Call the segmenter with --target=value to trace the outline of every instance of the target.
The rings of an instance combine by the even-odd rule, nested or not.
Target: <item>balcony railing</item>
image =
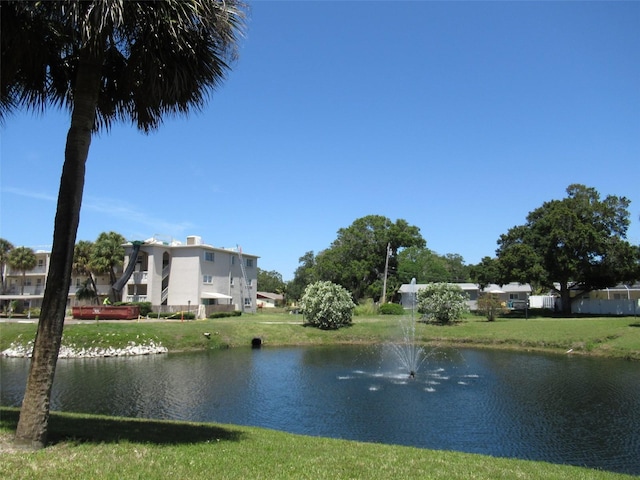
[[[128,282],[128,283],[139,284],[146,284],[148,280],[148,273],[147,271],[143,271],[141,272],[134,272]]]
[[[147,302],[147,295],[127,295],[126,298],[126,302]]]

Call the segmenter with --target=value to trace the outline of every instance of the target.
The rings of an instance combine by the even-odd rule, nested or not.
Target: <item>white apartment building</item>
[[[9,265],[5,265],[5,290],[0,297],[3,301],[20,300],[24,300],[26,309],[28,300],[30,306],[37,307],[41,306],[47,279],[50,263],[51,251],[38,250],[34,252],[36,257],[36,266],[31,270],[24,272],[18,270],[12,269]],[[79,304],[75,298],[76,292],[80,287],[82,283],[86,280],[86,276],[80,275],[72,275],[68,297],[67,306],[69,307]],[[110,280],[108,275],[99,275],[94,278],[98,295],[101,298],[108,296],[110,291]],[[122,274],[122,269],[118,269],[116,275]]]
[[[155,309],[160,308],[168,311],[191,310],[201,319],[213,311],[256,311],[258,256],[244,253],[239,248],[229,249],[204,244],[199,236],[188,236],[185,243],[170,239],[151,238],[141,243],[132,273],[121,291],[121,302],[151,302]],[[9,266],[5,267],[6,290],[0,297],[3,303],[15,300],[24,300],[24,308],[41,306],[51,255],[48,251],[36,251],[37,266],[23,275],[23,271],[13,271]],[[71,307],[79,304],[75,297],[76,292],[87,277],[74,275],[71,280],[67,306]],[[102,299],[108,296],[111,288],[108,275],[99,275],[95,279],[98,296]],[[126,271],[133,257],[134,245],[130,243],[124,245],[125,253],[123,268],[116,272],[117,277]]]
[[[122,300],[127,302],[146,301],[155,306],[189,308],[201,317],[213,311],[228,310],[255,311],[256,307],[258,256],[244,253],[239,248],[229,249],[204,244],[200,236],[188,236],[185,244],[174,240],[163,241],[156,237],[146,240],[140,247],[133,272],[122,291]],[[125,249],[124,271],[126,271],[134,255],[134,244],[126,244]]]
[[[36,266],[31,270],[24,272],[24,277],[22,271],[12,269],[9,265],[5,265],[5,291],[1,293],[6,296],[28,296],[34,299],[41,298],[43,294],[50,260],[50,252],[41,250],[35,251],[36,261]]]

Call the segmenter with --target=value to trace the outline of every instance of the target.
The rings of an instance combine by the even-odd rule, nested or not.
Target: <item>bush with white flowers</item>
[[[336,329],[351,324],[353,312],[356,306],[352,299],[351,294],[346,289],[341,286],[328,281],[320,281],[307,286],[300,303],[306,322],[322,329]]]
[[[469,309],[467,304],[468,296],[459,286],[447,283],[431,283],[417,292],[417,310],[425,317],[433,321],[444,324],[452,322],[461,318]]]

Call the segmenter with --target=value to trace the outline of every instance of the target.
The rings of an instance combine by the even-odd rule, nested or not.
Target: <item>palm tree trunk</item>
[[[23,448],[36,449],[46,446],[51,390],[54,378],[57,359],[61,342],[71,277],[74,248],[79,220],[85,173],[85,167],[93,130],[100,87],[102,54],[91,55],[87,48],[80,54],[73,100],[74,104],[66,145],[55,220],[51,260],[26,388],[14,442]]]
[[[89,276],[89,278],[95,295],[92,301],[93,302],[94,299],[97,305],[99,305],[100,304],[99,299],[99,297],[96,283],[92,273],[90,271]]]

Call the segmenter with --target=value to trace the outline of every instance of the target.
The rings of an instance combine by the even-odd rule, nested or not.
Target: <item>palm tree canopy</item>
[[[8,264],[14,269],[24,272],[33,269],[36,265],[37,260],[35,253],[32,248],[26,247],[19,247],[12,249],[9,253],[8,260]]]
[[[7,263],[8,259],[8,255],[9,253],[14,247],[9,241],[3,238],[0,238],[0,268],[1,268]]]
[[[108,273],[112,276],[115,275],[114,269],[122,265],[125,252],[123,244],[126,242],[125,238],[117,232],[103,232],[98,237],[93,245],[88,266],[91,271],[98,273]]]
[[[91,270],[89,267],[93,250],[93,243],[89,241],[81,240],[74,246],[74,255],[72,267],[73,274],[87,276],[91,274]]]
[[[185,114],[190,110],[203,108],[209,93],[221,83],[237,55],[237,41],[243,33],[246,5],[238,0],[171,0],[143,2],[120,0],[71,0],[39,2],[21,0],[0,2],[1,38],[0,119],[16,108],[43,110],[49,105],[71,109],[78,62],[82,51],[90,50],[102,63],[102,80],[94,129],[107,128],[115,121],[130,121],[145,132],[157,128],[166,114]]]

